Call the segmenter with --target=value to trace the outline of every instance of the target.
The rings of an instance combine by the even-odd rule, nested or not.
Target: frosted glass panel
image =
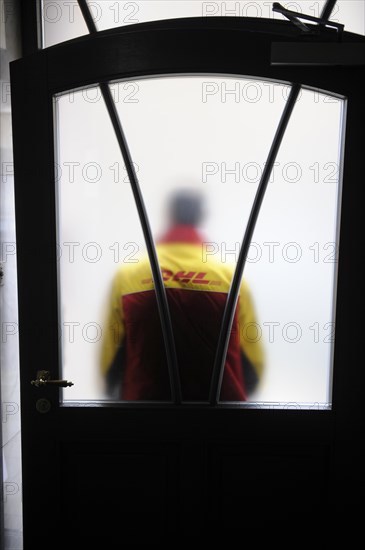
[[[65,94],[55,100],[55,111],[57,136],[57,157],[55,170],[58,198],[58,216],[59,224],[58,249],[60,292],[60,324],[62,332],[62,360],[64,377],[75,383],[73,387],[64,391],[65,397],[95,399],[107,397],[101,367],[103,325],[108,314],[114,275],[119,264],[135,265],[145,251],[145,244],[128,178],[99,89],[90,88],[82,91]],[[118,328],[115,326],[115,338],[118,338]]]
[[[207,401],[210,376],[225,301],[255,193],[290,89],[286,84],[242,78],[211,77],[206,75],[151,78],[111,84],[111,91],[126,135],[146,207],[169,302],[185,401]],[[334,303],[338,252],[337,230],[340,195],[340,156],[344,101],[311,89],[301,91],[273,170],[252,241],[244,273],[240,307],[231,337],[232,367],[227,358],[221,401],[240,402],[243,406],[325,408],[331,407],[331,379],[334,336]],[[64,390],[64,401],[119,398],[124,401],[169,401],[167,369],[156,306],[151,314],[145,312],[146,298],[155,295],[145,244],[126,171],[100,91],[95,87],[55,97],[57,136],[57,181],[59,232],[59,275],[63,376],[76,384]],[[124,343],[122,390],[113,394],[106,392],[105,375],[101,364],[105,342],[106,323],[115,276],[122,305],[123,317],[113,335]]]
[[[336,286],[335,279],[339,259],[337,234],[340,191],[340,141],[344,106],[342,100],[312,91],[302,90],[288,127],[276,161],[253,238],[245,274],[252,283],[261,313],[262,322],[258,331],[267,344],[268,360],[265,382],[258,398],[266,400],[300,402],[331,403],[330,375],[334,340],[334,294]]]

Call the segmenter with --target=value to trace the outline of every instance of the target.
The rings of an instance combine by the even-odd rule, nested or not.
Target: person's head
[[[170,197],[169,206],[170,219],[171,223],[181,225],[191,225],[196,226],[201,222],[204,214],[204,202],[202,194],[195,190],[188,190],[184,189],[176,192]]]

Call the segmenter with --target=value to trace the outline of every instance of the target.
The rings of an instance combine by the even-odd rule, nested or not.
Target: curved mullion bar
[[[262,176],[256,194],[250,214],[239,255],[236,268],[234,273],[227,298],[216,352],[212,375],[210,390],[209,401],[212,406],[217,405],[220,393],[224,371],[225,362],[234,315],[237,303],[242,276],[249,248],[256,223],[272,169],[274,163],[294,107],[296,101],[301,88],[301,84],[293,84],[272,143]]]
[[[327,0],[320,14],[320,18],[324,20],[324,21],[328,21],[330,19],[332,11],[333,11],[335,6],[337,2],[337,0]]]
[[[149,223],[146,210],[136,174],[128,146],[108,83],[100,83],[99,85],[112,123],[124,161],[134,197],[144,236],[151,267],[154,284],[167,357],[170,381],[172,401],[176,404],[181,404],[181,389],[175,345],[171,319],[166,293]],[[88,6],[86,0],[78,0],[79,5],[88,28],[90,34],[96,33],[97,29]]]

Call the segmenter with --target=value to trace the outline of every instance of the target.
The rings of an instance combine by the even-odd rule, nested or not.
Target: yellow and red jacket
[[[204,261],[202,240],[194,228],[187,226],[176,226],[157,244],[156,250],[163,277],[171,317],[183,397],[184,401],[208,401],[210,381],[224,308],[233,273],[233,268],[210,257]],[[170,384],[165,349],[149,260],[145,258],[136,264],[126,264],[119,269],[114,279],[106,324],[103,331],[104,339],[102,348],[101,371],[106,378],[117,371],[122,374],[119,397],[125,400],[170,400]],[[256,323],[254,308],[247,284],[243,281],[240,288],[240,294],[230,338],[226,359],[220,399],[224,401],[245,401],[247,397],[247,381],[244,376],[248,366],[256,379],[261,379],[263,367],[263,350],[259,339],[247,337],[249,327]]]

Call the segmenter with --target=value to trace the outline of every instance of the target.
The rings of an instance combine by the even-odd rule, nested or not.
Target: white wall
[[[22,495],[20,401],[18,331],[17,281],[15,218],[14,207],[14,181],[12,139],[10,86],[9,63],[20,56],[20,20],[17,2],[7,3],[0,1],[0,220],[0,262],[4,272],[4,276],[0,289],[0,323],[1,331],[0,354],[1,411],[0,442],[2,439],[2,476],[2,490],[0,510],[0,547],[2,540],[6,548],[20,548],[22,535]]]

